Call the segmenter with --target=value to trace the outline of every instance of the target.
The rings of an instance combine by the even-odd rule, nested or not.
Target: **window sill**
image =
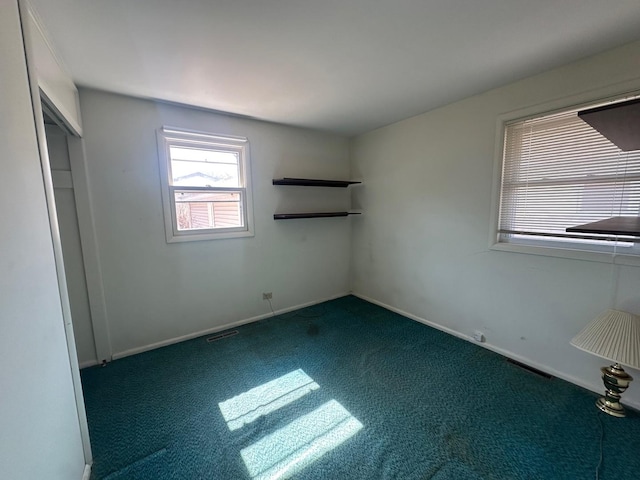
[[[518,244],[501,242],[493,244],[489,249],[495,251],[500,251],[543,256],[604,263],[634,266],[640,266],[640,255],[635,255],[619,254],[572,249]]]
[[[171,235],[166,238],[167,243],[177,243],[199,241],[204,241],[236,238],[249,237],[253,237],[254,235],[253,231],[244,230],[244,231],[225,232],[215,233],[196,233],[180,235]]]

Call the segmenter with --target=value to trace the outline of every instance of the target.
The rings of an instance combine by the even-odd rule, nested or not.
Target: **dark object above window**
[[[640,99],[632,100],[579,111],[578,116],[615,145],[623,151],[631,151],[640,149]]]
[[[307,186],[334,187],[345,188],[352,184],[358,184],[362,182],[357,181],[350,181],[328,180],[312,179],[294,178],[290,178],[286,177],[281,179],[273,179],[273,185],[284,185]]]

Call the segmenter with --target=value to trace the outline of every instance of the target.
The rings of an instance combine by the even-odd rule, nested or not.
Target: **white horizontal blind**
[[[499,241],[508,242],[524,238],[545,237],[549,240],[598,244],[609,237],[600,235],[566,233],[565,228],[617,216],[637,216],[640,211],[640,151],[623,152],[577,116],[577,110],[511,123],[506,126],[501,194],[499,229]]]

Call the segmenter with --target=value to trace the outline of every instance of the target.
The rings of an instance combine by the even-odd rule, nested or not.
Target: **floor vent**
[[[210,343],[226,338],[234,336],[240,333],[236,330],[232,330],[234,331],[230,331],[226,332],[210,337],[205,340],[209,343]]]
[[[517,361],[512,359],[507,359],[507,362],[527,371],[549,380],[555,377],[545,372],[539,370]]]

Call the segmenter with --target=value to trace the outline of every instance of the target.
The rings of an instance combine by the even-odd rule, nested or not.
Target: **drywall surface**
[[[613,305],[617,308],[640,314],[640,269],[600,263],[489,250],[493,203],[492,196],[497,117],[502,114],[612,85],[622,82],[632,82],[640,76],[640,42],[620,48],[459,102],[354,138],[351,144],[352,176],[364,178],[361,190],[354,190],[354,208],[362,208],[368,213],[353,223],[352,260],[352,287],[355,293],[434,324],[452,333],[470,338],[475,330],[483,330],[489,347],[539,366],[589,388],[601,390],[599,367],[607,362],[570,346],[570,339],[599,313]],[[640,385],[632,385],[624,398],[640,407]]]
[[[327,211],[349,209],[350,193],[342,189],[272,186],[272,179],[284,176],[339,179],[348,177],[348,139],[337,136],[94,91],[81,89],[80,94],[89,181],[91,186],[110,333],[115,356],[151,345],[269,313],[270,304],[262,299],[262,292],[272,292],[275,310],[320,300],[348,293],[351,218],[338,218],[273,221],[273,214],[282,212]],[[164,125],[227,135],[247,136],[250,141],[255,237],[166,244],[165,238],[156,137],[156,130]]]
[[[75,339],[79,364],[96,364],[97,360],[88,294],[76,208],[73,188],[65,183],[58,185],[56,181],[56,174],[62,174],[62,179],[71,178],[71,171],[66,134],[56,126],[47,126],[46,132],[48,149],[51,168],[54,175],[54,187],[56,207],[64,257],[65,269]]]
[[[0,273],[0,477],[8,479],[35,480],[45,478],[56,480],[81,479],[84,468],[84,459],[65,334],[49,223],[32,110],[18,13],[17,2],[3,2],[0,18],[0,85],[0,112],[0,161],[2,174],[0,178]]]

